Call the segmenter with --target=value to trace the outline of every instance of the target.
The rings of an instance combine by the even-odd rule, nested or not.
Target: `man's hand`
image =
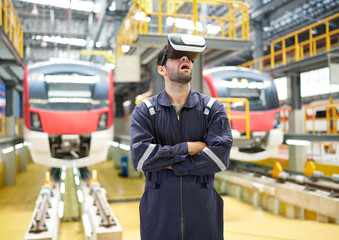
[[[203,142],[199,142],[199,141],[197,142],[187,142],[189,155],[194,155],[201,152],[206,146],[207,145]]]

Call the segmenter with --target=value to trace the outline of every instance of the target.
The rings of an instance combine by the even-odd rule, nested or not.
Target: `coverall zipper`
[[[181,224],[181,239],[184,240],[184,231],[183,214],[183,191],[182,187],[183,189],[182,180],[182,176],[180,176],[180,196],[181,212],[181,220],[180,218]],[[181,110],[178,114],[177,112],[178,126],[178,137],[180,143],[181,141],[180,134],[181,124],[180,120],[180,116]]]

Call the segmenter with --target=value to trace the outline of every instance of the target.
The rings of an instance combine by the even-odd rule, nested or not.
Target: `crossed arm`
[[[182,142],[172,146],[166,145],[154,144],[154,136],[152,123],[147,115],[148,112],[141,109],[136,108],[132,115],[131,128],[131,147],[132,161],[136,170],[145,172],[150,171],[157,171],[165,169],[172,169],[175,175],[185,175],[189,174],[196,175],[212,174],[225,169],[228,165],[230,151],[233,141],[226,113],[221,103],[213,112],[213,116],[208,124],[209,127],[205,142],[198,141],[196,142]]]

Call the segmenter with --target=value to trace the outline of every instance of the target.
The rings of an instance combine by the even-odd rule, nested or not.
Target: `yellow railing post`
[[[198,13],[197,0],[193,0],[192,7],[193,19],[194,29],[193,34],[196,35],[197,35],[198,31],[197,33],[197,27]]]
[[[162,26],[163,28],[162,24],[163,26],[162,19],[163,15],[162,14],[162,1],[160,0],[158,0],[158,14],[159,12],[158,19],[158,31],[159,35],[162,35]]]
[[[232,23],[232,18],[231,13],[232,5],[230,2],[228,5],[229,12],[228,13],[228,24],[229,28],[228,29],[229,39],[232,39],[232,26],[231,21]]]
[[[312,108],[312,133],[315,134],[315,119],[316,115],[315,114],[315,108]]]
[[[138,22],[141,22],[136,20],[138,19],[134,19],[133,24],[133,40],[134,42],[137,38],[138,34],[137,28],[138,30],[137,26]],[[137,8],[135,8],[135,12],[134,13],[138,12],[137,11]]]
[[[313,56],[313,45],[312,47],[313,39],[312,28],[310,28],[309,31],[309,55],[312,56]]]
[[[326,24],[326,51],[329,52],[330,50],[331,43],[330,39],[329,30],[329,21],[327,21]]]
[[[286,64],[286,45],[285,38],[282,42],[282,60],[284,67]]]
[[[274,58],[275,60],[274,47],[274,43],[275,42],[271,43],[271,69],[274,69],[275,65],[275,61]]]
[[[13,17],[13,8],[11,3],[9,0],[9,39],[12,43],[13,39],[13,20],[14,22]]]
[[[307,122],[308,118],[307,113],[305,110],[304,119],[304,131],[306,135],[307,133]]]
[[[4,9],[4,31],[6,35],[8,32],[8,22],[7,15],[8,17],[7,8],[7,1],[9,0],[4,0],[3,11]]]
[[[298,62],[300,59],[300,52],[298,40],[298,34],[295,34],[295,60]]]
[[[0,26],[2,26],[2,13],[3,9],[2,0],[0,0]]]
[[[249,112],[250,110],[249,106],[249,102],[247,98],[217,98],[220,102],[225,103],[226,103],[226,107],[225,110],[229,118],[230,122],[231,125],[231,119],[244,119],[245,121],[245,127],[246,137],[249,138],[250,138],[250,116]],[[233,102],[244,102],[245,106],[245,115],[239,114],[241,115],[236,115],[231,113],[231,108],[230,103],[232,103]]]

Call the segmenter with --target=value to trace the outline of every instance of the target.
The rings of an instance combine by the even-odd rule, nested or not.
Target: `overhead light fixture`
[[[100,13],[101,9],[101,3],[100,2],[96,2],[93,7],[93,12],[96,13]]]
[[[115,68],[115,64],[107,63],[103,66],[107,69],[112,70],[116,69]]]
[[[31,13],[33,16],[38,16],[39,12],[38,11],[37,5],[35,4],[33,4],[33,7]]]
[[[102,43],[99,41],[97,41],[95,45],[98,49],[99,48],[102,47]]]
[[[66,9],[70,8],[73,10],[88,12],[92,12],[94,9],[94,3],[89,1],[73,0],[72,1],[68,0],[21,0],[19,1],[27,2],[35,4],[44,5],[53,7],[57,7]],[[34,16],[33,11],[33,10],[36,11],[33,8],[32,13]]]
[[[310,145],[310,141],[303,140],[287,139],[286,142],[286,144],[291,145],[306,146]]]
[[[114,1],[112,1],[110,8],[109,6],[109,11],[115,11],[116,9],[116,2]]]
[[[34,37],[36,38],[34,39],[38,40],[42,40],[44,42],[49,42],[63,44],[68,44],[76,46],[80,46],[82,47],[86,46],[86,41],[85,39],[71,38],[63,38],[60,36],[44,36],[38,35]]]
[[[128,45],[122,45],[121,49],[123,53],[127,53],[130,49],[130,46]]]

